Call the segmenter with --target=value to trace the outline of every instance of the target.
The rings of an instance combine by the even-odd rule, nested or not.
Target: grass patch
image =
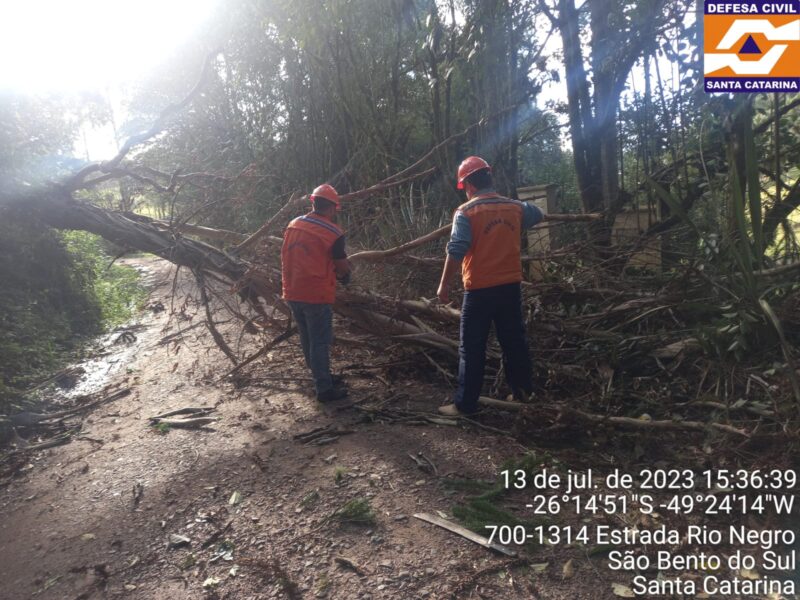
[[[348,472],[345,467],[337,466],[334,470],[334,480],[337,485],[343,484],[344,477]]]
[[[162,435],[166,435],[170,430],[170,424],[161,422],[163,423],[158,423],[151,426],[152,432]]]
[[[363,525],[371,525],[375,523],[375,515],[368,499],[362,498],[357,498],[349,501],[331,514],[331,519],[343,524],[348,523]]]

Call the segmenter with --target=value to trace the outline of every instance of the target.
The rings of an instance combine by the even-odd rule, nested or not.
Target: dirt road
[[[293,339],[264,360],[260,373],[238,389],[217,379],[231,366],[213,344],[204,326],[189,328],[202,317],[183,320],[179,310],[193,292],[187,282],[172,300],[173,282],[164,263],[145,261],[151,271],[152,303],[161,302],[167,310],[146,314],[131,346],[122,341],[125,362],[106,383],[131,387],[132,395],[103,406],[84,418],[82,435],[67,445],[30,454],[29,461],[0,487],[0,595],[4,598],[281,598],[444,598],[476,582],[492,597],[530,597],[531,583],[520,584],[508,574],[501,578],[503,559],[465,540],[411,517],[415,512],[448,513],[454,501],[438,484],[439,477],[454,474],[492,479],[502,459],[520,450],[505,438],[454,427],[364,423],[360,412],[321,406],[305,393],[311,385]],[[404,404],[435,408],[448,392],[438,386],[351,376],[352,401],[372,395],[399,398]],[[220,420],[207,430],[153,430],[147,417],[184,407],[212,407]],[[367,501],[375,515],[373,524],[340,523],[328,517],[354,499]],[[294,436],[323,427],[352,431],[321,445],[306,444]],[[440,475],[424,472],[407,454],[429,457]],[[354,362],[351,350],[336,347],[333,362],[340,367]],[[492,571],[485,585],[473,574],[489,567]],[[181,330],[189,331],[162,345],[158,341]]]
[[[146,598],[151,599],[238,598],[562,598],[599,597],[582,577],[562,582],[563,559],[551,550],[542,551],[537,569],[506,567],[510,560],[412,517],[417,512],[448,515],[460,495],[441,483],[457,477],[494,480],[503,461],[520,453],[520,447],[505,437],[471,427],[405,425],[368,419],[352,408],[321,406],[305,393],[310,385],[295,339],[283,344],[257,365],[250,378],[236,386],[218,379],[231,366],[211,340],[194,303],[192,285],[180,279],[173,299],[173,280],[165,263],[139,259],[150,270],[151,303],[161,302],[166,311],[144,313],[134,342],[122,340],[105,362],[125,357],[104,385],[131,387],[132,395],[102,406],[84,418],[82,435],[66,445],[34,453],[0,488],[0,597],[10,599]],[[352,364],[378,364],[387,358],[350,346],[335,347],[333,359],[338,370],[350,366],[351,401],[384,398],[391,403],[433,411],[450,391],[442,385],[388,376],[375,377]],[[186,407],[212,407],[220,420],[204,430],[152,429],[147,417]],[[374,523],[347,523],[333,515],[347,507],[371,507]],[[408,454],[429,459],[436,467],[424,470]],[[341,432],[296,437],[324,427]]]

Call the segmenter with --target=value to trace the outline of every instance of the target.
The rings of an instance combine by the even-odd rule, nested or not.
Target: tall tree
[[[541,6],[561,34],[566,79],[569,123],[575,167],[584,210],[588,212],[607,211],[610,217],[619,210],[626,196],[620,194],[617,116],[620,97],[632,69],[638,59],[655,51],[663,28],[674,19],[675,6],[664,0],[648,0],[637,2],[622,2],[615,0],[587,0],[578,8],[574,0],[558,0],[555,6],[550,6],[543,0]]]

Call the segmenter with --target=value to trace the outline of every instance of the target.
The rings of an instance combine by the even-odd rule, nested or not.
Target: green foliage
[[[435,145],[483,119],[483,123],[458,142],[444,147],[433,158],[441,171],[408,187],[347,204],[340,217],[352,239],[370,247],[405,241],[450,219],[461,198],[454,190],[455,167],[465,155],[480,153],[493,163],[501,192],[521,186],[516,149],[523,144],[533,148],[548,125],[534,107],[535,94],[550,71],[533,67],[541,44],[534,18],[536,2],[485,1],[449,4],[433,2],[355,0],[323,2],[254,2],[235,0],[228,2],[204,32],[180,52],[181,62],[165,64],[130,102],[134,119],[125,133],[143,130],[165,105],[182,97],[191,87],[209,48],[224,48],[192,109],[175,117],[168,130],[139,156],[146,165],[170,174],[176,170],[224,175],[211,185],[178,187],[173,194],[148,197],[150,214],[192,215],[195,223],[252,232],[297,190],[306,191],[327,180],[343,193],[372,185],[412,164]],[[559,156],[557,130],[546,131],[549,149]]]
[[[16,223],[7,219],[0,219],[0,281],[4,282],[0,289],[0,328],[3,332],[0,342],[0,378],[4,385],[6,398],[15,396],[23,388],[56,366],[65,353],[75,348],[75,336],[96,334],[100,331],[101,311],[93,292],[91,275],[77,268],[71,256],[64,248],[58,235],[41,226],[30,223]]]
[[[62,233],[66,248],[72,257],[77,269],[85,273],[89,273],[93,283],[93,292],[101,311],[103,325],[107,327],[116,326],[128,320],[133,312],[140,308],[145,298],[145,291],[140,284],[138,275],[134,268],[110,263],[111,259],[102,238],[86,232],[73,231]]]
[[[21,396],[23,390],[63,363],[69,355],[79,348],[81,340],[101,332],[104,325],[111,326],[129,318],[132,310],[143,297],[142,289],[136,283],[137,273],[128,267],[105,268],[110,260],[96,236],[84,233],[58,234],[38,224],[3,218],[0,222],[0,315],[0,398],[0,406]]]
[[[757,149],[753,125],[754,112],[751,98],[744,98],[731,107],[727,154],[728,170],[727,185],[721,183],[718,190],[709,190],[711,201],[720,202],[728,209],[710,220],[695,220],[684,208],[679,200],[660,184],[648,178],[649,186],[676,217],[692,232],[704,251],[695,254],[696,267],[710,284],[715,304],[709,306],[710,322],[697,327],[697,337],[707,353],[721,359],[732,358],[738,361],[755,352],[764,352],[780,345],[788,364],[793,363],[782,325],[769,303],[785,291],[758,272],[767,265],[765,224],[759,162],[760,153]],[[790,374],[795,394],[800,400],[800,389],[791,369]]]
[[[341,523],[352,523],[366,525],[370,525],[375,523],[375,516],[371,506],[369,500],[364,498],[358,498],[349,501],[332,513],[331,518]]]
[[[336,466],[334,470],[334,480],[337,485],[341,484],[344,480],[344,476],[346,475],[348,470],[344,467],[340,466]]]
[[[105,275],[99,277],[95,269],[86,268],[87,250],[71,252],[60,235],[37,223],[18,219],[0,204],[0,364],[0,407],[21,397],[21,391],[61,364],[69,353],[79,348],[79,338],[100,333],[104,319],[113,323],[122,316],[109,308],[116,301],[107,294],[98,294],[95,286],[106,283]],[[0,90],[0,180],[3,184],[0,196],[56,179],[77,169],[83,162],[70,155],[74,141],[82,124],[103,122],[108,116],[108,106],[102,99],[92,95],[26,96]]]
[[[464,502],[453,507],[451,512],[465,527],[481,535],[488,535],[488,526],[497,526],[506,525],[510,526],[523,525],[529,529],[543,524],[543,519],[522,519],[502,506],[502,499],[514,492],[505,488],[502,477],[498,476],[497,480],[492,484],[483,481],[464,479],[458,479],[449,481],[444,484],[451,489],[471,492],[477,495],[466,498]],[[510,471],[523,470],[530,475],[541,468],[541,457],[533,453],[528,453],[518,458],[509,460],[501,466],[500,471],[508,470]]]
[[[489,500],[477,498],[470,498],[466,504],[453,507],[453,515],[469,529],[482,535],[487,535],[487,525],[505,525],[514,526],[529,523],[517,517],[509,511],[499,507],[493,502]]]
[[[171,429],[170,424],[161,422],[156,424],[151,427],[152,431],[157,434],[166,435]]]

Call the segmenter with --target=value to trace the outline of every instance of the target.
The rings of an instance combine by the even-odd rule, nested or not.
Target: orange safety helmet
[[[340,209],[340,202],[338,194],[334,187],[326,183],[315,188],[310,196],[310,201],[317,197],[327,200],[335,204],[336,208]]]
[[[491,171],[490,165],[483,159],[477,156],[470,156],[463,160],[458,169],[457,176],[457,189],[464,189],[464,180],[477,171],[484,169]]]

